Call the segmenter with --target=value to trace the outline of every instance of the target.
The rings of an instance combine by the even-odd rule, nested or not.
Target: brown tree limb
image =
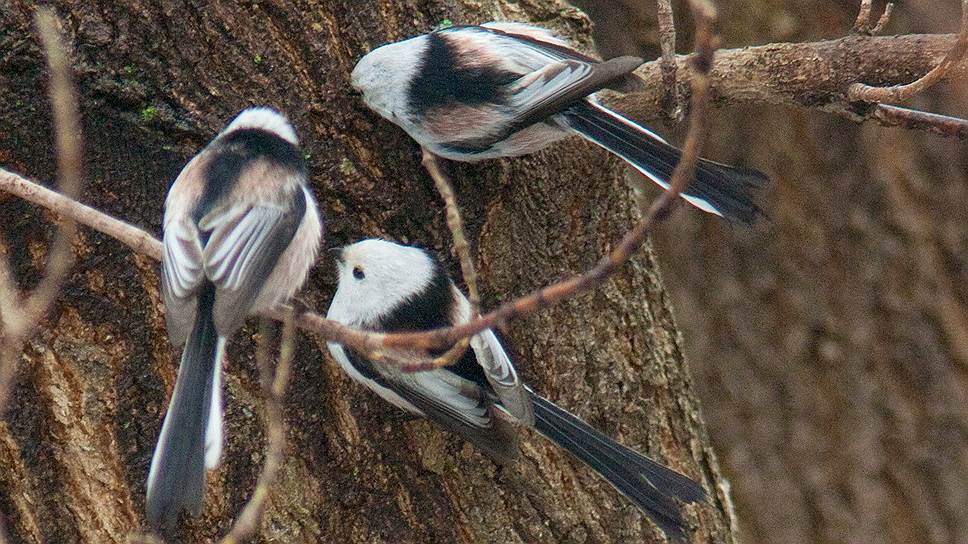
[[[914,34],[886,37],[848,36],[840,39],[806,43],[778,43],[738,49],[717,50],[716,63],[710,75],[712,103],[718,107],[741,104],[768,104],[809,108],[844,116],[856,122],[881,122],[874,114],[875,107],[870,104],[860,104],[848,95],[848,88],[859,81],[874,85],[893,85],[918,79],[930,71],[948,55],[957,40],[954,35],[938,34]],[[655,85],[624,96],[611,95],[606,103],[641,120],[661,119],[664,89]],[[687,57],[681,55],[676,58],[678,66],[677,83],[681,97],[687,100],[692,72],[687,65]],[[660,81],[662,76],[660,62],[654,61],[640,67],[635,73],[647,81]],[[968,63],[963,60],[947,70],[942,80],[962,79],[968,74]]]
[[[962,0],[962,13],[961,26],[957,41],[940,63],[923,76],[910,83],[883,87],[877,87],[860,83],[856,83],[850,86],[848,94],[852,100],[872,102],[899,102],[904,101],[932,86],[943,79],[948,72],[961,62],[968,50],[968,0]],[[869,5],[869,0],[864,1]]]

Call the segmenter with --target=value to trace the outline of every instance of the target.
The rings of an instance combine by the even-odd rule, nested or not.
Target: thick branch
[[[835,40],[807,43],[781,43],[738,49],[716,51],[716,62],[711,74],[713,104],[717,106],[748,103],[764,103],[812,108],[847,116],[856,121],[879,120],[873,116],[874,106],[850,102],[847,95],[850,85],[856,83],[884,86],[908,83],[921,77],[940,63],[954,46],[957,35],[943,34],[924,34],[884,37],[850,36]],[[652,85],[643,91],[610,100],[610,104],[640,119],[657,119],[661,117],[665,91],[661,85]],[[681,97],[689,97],[692,73],[687,64],[687,57],[679,55],[677,59],[679,92]],[[662,72],[659,60],[641,66],[636,72],[647,81],[662,81]],[[963,61],[947,72],[945,80],[963,78],[968,72],[968,62]]]

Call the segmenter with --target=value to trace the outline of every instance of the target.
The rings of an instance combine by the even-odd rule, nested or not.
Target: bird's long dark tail
[[[561,113],[569,127],[590,141],[621,157],[643,174],[662,187],[667,189],[673,172],[681,157],[681,151],[644,127],[593,101],[582,100]],[[722,216],[731,222],[750,225],[763,213],[754,202],[752,192],[768,183],[768,178],[762,173],[754,170],[732,167],[700,158],[693,179],[681,196],[691,204],[705,211]]]
[[[218,335],[212,316],[214,294],[211,286],[206,286],[199,295],[194,325],[183,352],[172,397],[153,456],[147,484],[146,511],[148,522],[157,529],[171,529],[183,510],[200,515],[204,491],[206,467],[217,465],[221,447],[221,417],[220,366],[225,340]]]
[[[634,503],[670,537],[678,541],[686,541],[682,517],[678,506],[672,499],[677,498],[685,502],[705,501],[706,493],[698,483],[618,443],[553,403],[531,392],[534,405],[535,429],[548,439],[565,449],[597,472],[619,491]]]

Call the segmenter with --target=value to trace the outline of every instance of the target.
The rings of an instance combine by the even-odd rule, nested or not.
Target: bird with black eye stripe
[[[370,360],[336,343],[328,343],[330,352],[349,376],[392,404],[415,415],[422,416],[468,440],[497,461],[508,461],[517,454],[515,425],[529,426],[588,465],[631,501],[675,541],[686,541],[686,531],[677,499],[688,503],[705,500],[707,494],[697,482],[620,444],[533,391],[520,380],[512,362],[494,331],[486,330],[470,338],[470,348],[454,365],[424,372],[407,373],[390,364]],[[428,330],[468,321],[472,318],[469,302],[431,254],[424,250],[378,239],[368,239],[335,250],[339,284],[326,317],[346,325],[372,331],[391,332]]]
[[[303,284],[316,256],[323,233],[323,223],[307,179],[306,167],[294,129],[282,114],[267,108],[251,108],[240,113],[217,137],[185,166],[169,190],[165,206],[162,269],[162,289],[167,329],[173,346],[184,346],[175,386],[154,452],[147,483],[146,509],[148,521],[154,528],[170,530],[183,510],[198,516],[204,496],[205,470],[218,466],[222,448],[222,414],[221,369],[226,341],[241,327],[246,317],[288,300]]]
[[[594,94],[603,89],[632,90],[646,84],[632,72],[643,62],[637,57],[621,57],[602,62],[581,53],[543,28],[517,23],[491,22],[480,25],[455,26],[380,47],[362,57],[351,74],[352,84],[372,110],[401,127],[424,148],[446,159],[470,162],[532,153],[575,133],[618,156],[661,187],[668,188],[673,171],[681,158],[681,151],[645,127],[602,105]],[[761,172],[699,159],[693,179],[681,196],[691,205],[736,223],[750,226],[762,213],[751,194],[769,181]]]

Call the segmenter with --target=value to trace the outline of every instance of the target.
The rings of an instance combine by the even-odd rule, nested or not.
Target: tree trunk
[[[542,23],[589,46],[589,22],[581,13],[555,0],[394,2],[128,2],[61,3],[57,8],[73,50],[84,120],[87,179],[84,201],[159,235],[165,193],[180,168],[235,112],[251,104],[268,104],[287,112],[302,137],[315,192],[328,219],[327,245],[338,246],[366,236],[384,236],[429,247],[444,255],[456,275],[442,204],[420,165],[417,145],[349,94],[348,76],[357,58],[377,45],[423,32],[446,19],[462,23],[511,18]],[[270,497],[260,540],[293,542],[621,542],[661,540],[658,532],[635,508],[591,472],[531,433],[525,437],[519,462],[501,468],[456,437],[404,416],[342,375],[318,339],[301,334],[286,403],[288,438],[287,458]],[[174,381],[178,357],[166,338],[158,289],[158,264],[97,233],[83,229],[74,247],[79,259],[58,303],[24,351],[16,387],[0,429],[0,509],[10,536],[16,542],[121,542],[143,529],[144,491],[150,458]],[[686,508],[697,542],[731,542],[730,503],[705,433],[652,251],[647,248],[613,281],[597,291],[510,325],[508,332],[524,375],[535,388],[626,444],[665,461],[703,483],[712,492],[711,504]],[[637,217],[619,162],[581,142],[571,141],[529,158],[452,166],[482,276],[486,307],[590,266]],[[0,0],[0,165],[45,182],[54,179],[50,112],[45,96],[46,72],[31,26],[32,2]],[[222,468],[211,474],[203,518],[180,529],[185,541],[210,541],[225,533],[251,492],[263,460],[263,404],[253,354],[255,326],[249,325],[231,341],[226,381],[227,445]],[[42,266],[52,217],[20,201],[0,194],[3,244],[22,287],[30,287]],[[302,295],[309,306],[324,311],[335,286],[331,265],[322,257]]]

